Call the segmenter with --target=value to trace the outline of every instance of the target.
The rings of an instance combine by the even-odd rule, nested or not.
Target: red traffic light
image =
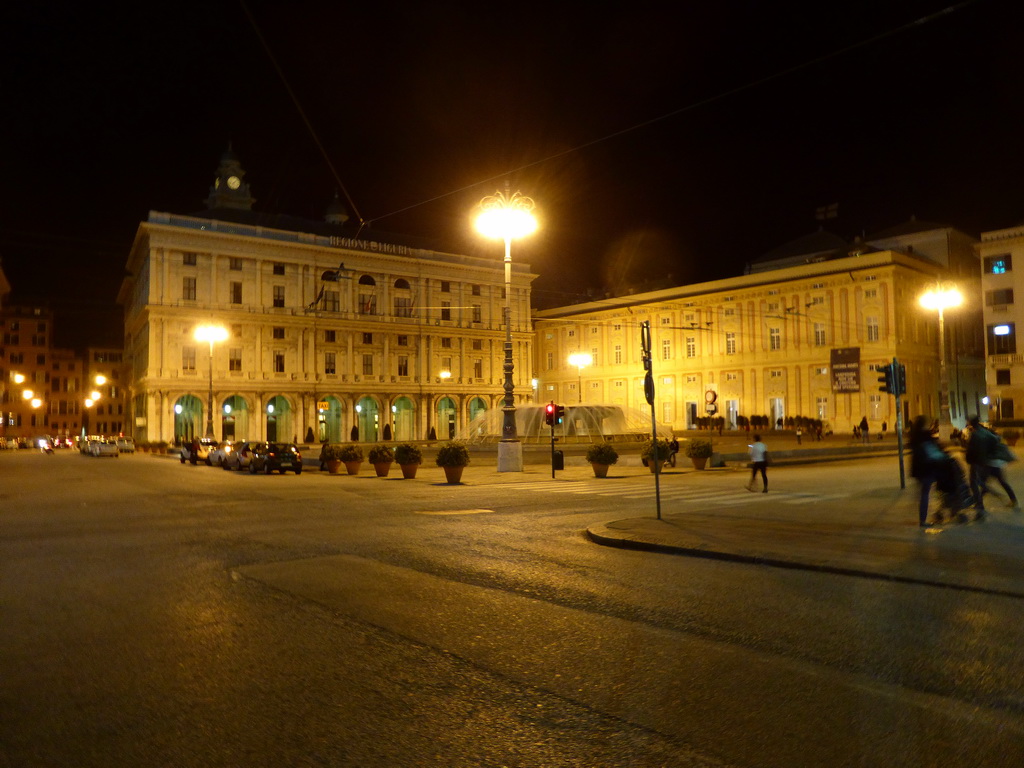
[[[545,405],[545,421],[546,425],[552,426],[555,422],[556,406],[553,402]]]

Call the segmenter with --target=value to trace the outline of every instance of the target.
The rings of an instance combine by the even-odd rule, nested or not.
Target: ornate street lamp
[[[963,302],[963,296],[955,286],[938,284],[934,288],[927,291],[919,298],[919,302],[922,307],[929,310],[938,310],[938,336],[940,356],[940,393],[939,414],[940,432],[943,436],[948,437],[952,427],[950,411],[948,374],[944,324],[944,310],[960,306]]]
[[[227,339],[229,335],[227,329],[221,326],[203,325],[195,328],[194,337],[196,341],[207,341],[209,345],[209,381],[206,414],[206,438],[214,439],[213,422],[213,347],[215,342],[221,342]]]
[[[577,367],[579,376],[578,381],[578,402],[582,404],[582,370],[593,363],[593,359],[591,354],[583,352],[571,353],[568,359],[569,364]]]
[[[529,235],[537,229],[538,223],[532,212],[535,206],[534,201],[518,192],[509,194],[507,187],[504,193],[500,191],[481,200],[479,213],[476,219],[476,228],[484,236],[503,240],[505,245],[504,262],[505,292],[505,314],[506,338],[504,348],[504,388],[502,437],[498,445],[497,468],[499,472],[522,471],[522,446],[518,439],[515,417],[514,382],[513,377],[514,365],[513,358],[511,310],[511,240]]]

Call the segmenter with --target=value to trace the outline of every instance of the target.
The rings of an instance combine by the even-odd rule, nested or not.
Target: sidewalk
[[[832,512],[825,504],[815,510],[815,521],[785,519],[769,507],[735,508],[714,513],[690,512],[627,518],[589,526],[586,533],[593,541],[604,545],[655,552],[934,586],[1020,598],[1024,598],[1024,513],[992,508],[987,521],[964,524],[949,523],[924,530],[916,525],[916,511],[907,507],[916,503],[916,489],[910,484],[901,503],[866,510],[857,520]]]

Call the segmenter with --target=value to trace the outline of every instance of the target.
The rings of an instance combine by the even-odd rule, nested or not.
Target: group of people
[[[995,479],[1007,495],[1010,504],[1016,512],[1020,507],[1014,490],[1007,482],[1003,468],[1009,462],[1015,460],[1013,454],[997,434],[980,423],[978,416],[969,418],[969,434],[966,439],[965,459],[969,468],[969,480],[965,480],[958,461],[940,447],[935,422],[929,423],[925,416],[918,416],[911,425],[909,439],[911,450],[911,473],[920,483],[919,514],[919,525],[923,528],[931,527],[928,518],[930,494],[933,485],[943,492],[951,514],[966,520],[965,509],[973,504],[976,520],[983,520],[987,514],[984,501],[989,479]],[[941,512],[936,517],[941,520]]]

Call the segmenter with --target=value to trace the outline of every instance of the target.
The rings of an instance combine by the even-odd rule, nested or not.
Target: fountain
[[[650,414],[636,408],[629,408],[618,405],[588,404],[566,405],[562,424],[555,426],[554,433],[561,443],[589,443],[601,441],[643,441],[651,436]],[[516,424],[519,440],[524,443],[542,443],[551,439],[551,429],[545,422],[545,405],[526,404],[516,406]],[[489,410],[473,419],[459,438],[471,444],[492,443],[501,439],[503,413],[499,407]],[[670,440],[672,435],[670,426],[658,424],[658,435]]]

